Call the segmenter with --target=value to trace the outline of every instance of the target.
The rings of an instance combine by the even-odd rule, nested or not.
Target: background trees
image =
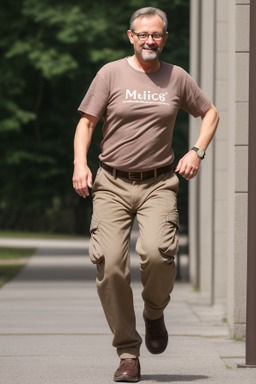
[[[155,1],[133,0],[105,1],[71,0],[2,0],[0,16],[0,49],[1,53],[0,62],[1,71],[0,80],[0,228],[5,229],[32,230],[87,234],[91,211],[91,199],[85,201],[74,193],[71,182],[73,169],[73,139],[75,127],[79,119],[77,108],[98,69],[107,62],[132,54],[132,48],[128,41],[126,31],[129,27],[129,18],[137,8],[145,6],[155,6],[167,11],[169,22],[169,36],[161,59],[180,65],[188,71],[189,0],[167,0]],[[176,126],[174,145],[177,159],[187,151],[187,115],[180,113]],[[97,167],[101,130],[99,125],[94,134],[94,139],[89,154],[91,167],[94,173]],[[187,204],[187,183],[181,180],[180,201],[181,222],[186,228]]]

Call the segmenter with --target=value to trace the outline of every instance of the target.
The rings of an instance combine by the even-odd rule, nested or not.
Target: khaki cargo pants
[[[131,230],[136,214],[139,227],[139,236],[136,246],[136,250],[140,257],[141,280],[143,285],[142,295],[144,302],[146,316],[151,319],[158,319],[169,302],[176,274],[174,259],[178,249],[178,215],[176,198],[179,182],[178,177],[172,171],[154,178],[141,181],[133,181],[122,178],[116,178],[100,167],[96,176],[92,191],[93,199],[93,212],[90,230],[91,234],[89,254],[92,262],[97,264],[97,277],[96,281],[98,292],[106,318],[114,336],[113,345],[116,349],[119,356],[124,353],[128,353],[138,356],[142,340],[136,329],[135,313],[133,303],[133,296],[130,284],[130,273],[129,246]]]

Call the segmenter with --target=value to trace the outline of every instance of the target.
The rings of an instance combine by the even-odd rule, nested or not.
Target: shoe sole
[[[140,381],[140,377],[132,378],[134,377],[125,376],[121,376],[123,377],[114,378],[114,381],[117,382],[136,382]]]

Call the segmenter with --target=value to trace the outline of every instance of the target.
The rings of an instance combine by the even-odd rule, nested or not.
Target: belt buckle
[[[136,181],[141,180],[143,179],[142,174],[142,172],[128,172],[128,176],[129,180],[131,180]]]

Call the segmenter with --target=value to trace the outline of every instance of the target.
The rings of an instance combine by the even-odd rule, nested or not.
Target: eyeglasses
[[[150,34],[145,32],[137,33],[133,31],[132,31],[138,38],[141,41],[145,41],[151,36],[154,41],[161,41],[164,36],[164,34],[155,32],[156,33]]]

